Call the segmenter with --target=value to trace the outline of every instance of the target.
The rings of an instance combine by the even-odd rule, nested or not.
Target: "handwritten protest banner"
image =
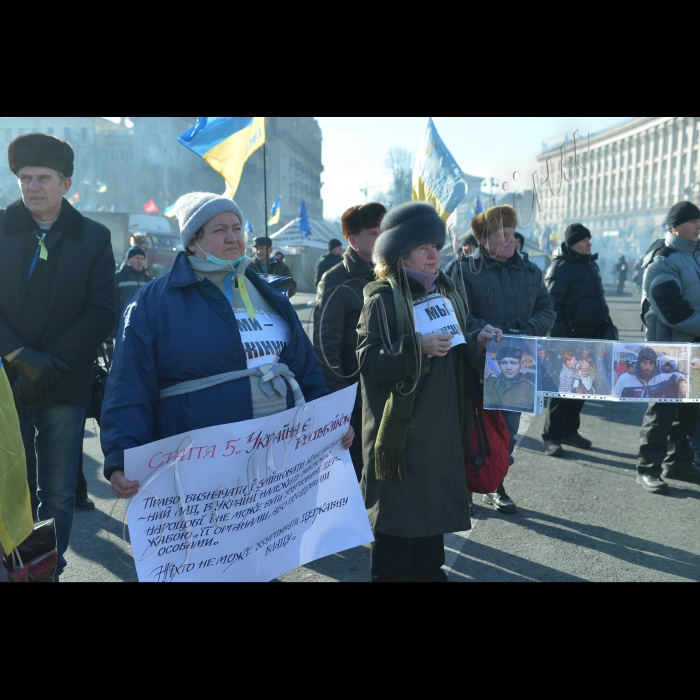
[[[371,542],[373,538],[349,452],[342,448],[357,394],[357,385],[285,413],[262,419],[204,429],[135,448],[125,453],[125,473],[128,479],[141,481],[140,491],[127,505],[127,517],[138,577],[141,582],[242,582],[267,581],[312,561]]]
[[[439,294],[432,294],[414,304],[414,313],[415,327],[420,334],[432,334],[453,335],[452,348],[461,345],[466,344],[466,340],[459,325],[452,302],[447,298]]]

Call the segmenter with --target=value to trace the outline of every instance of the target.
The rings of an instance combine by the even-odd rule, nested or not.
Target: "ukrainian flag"
[[[266,137],[265,117],[198,117],[198,123],[177,139],[180,143],[201,157],[227,181],[227,195],[233,198],[239,186],[245,164],[252,154],[264,145]]]
[[[413,175],[413,201],[425,201],[434,205],[442,219],[446,221],[466,195],[467,186],[461,170],[453,157],[447,149],[439,135],[431,118],[421,145],[416,162]]]
[[[281,210],[282,198],[280,197],[273,205],[270,213],[270,217],[268,222],[268,226],[273,226],[279,224],[281,219]]]
[[[26,458],[20,431],[19,421],[9,382],[0,360],[0,544],[6,555],[18,547],[34,531],[26,469]]]

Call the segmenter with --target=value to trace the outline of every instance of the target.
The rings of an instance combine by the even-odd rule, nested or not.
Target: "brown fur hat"
[[[480,243],[490,233],[492,233],[502,228],[511,228],[515,229],[518,225],[516,211],[510,206],[505,205],[493,207],[486,212],[479,215],[472,221],[472,229]]]
[[[353,235],[359,235],[362,231],[380,227],[383,219],[387,212],[386,208],[380,203],[375,202],[353,207],[345,212],[342,218],[343,234],[346,239]]]
[[[19,136],[8,147],[8,160],[10,169],[16,176],[23,167],[46,167],[51,168],[61,173],[67,178],[72,177],[74,168],[74,153],[70,144],[52,135],[36,133]]]

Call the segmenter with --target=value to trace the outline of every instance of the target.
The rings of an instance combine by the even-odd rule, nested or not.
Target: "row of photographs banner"
[[[626,402],[700,403],[700,345],[659,343],[626,343],[609,341],[549,339],[505,336],[499,344],[493,341],[488,345],[484,381],[484,409],[537,414],[537,400],[545,397]]]

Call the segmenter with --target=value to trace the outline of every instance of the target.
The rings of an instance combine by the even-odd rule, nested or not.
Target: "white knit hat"
[[[240,209],[235,202],[222,196],[211,193],[194,192],[183,196],[175,203],[175,211],[180,225],[182,245],[186,250],[197,233],[206,223],[221,213],[232,212],[238,217],[241,224],[243,223],[243,217]]]

